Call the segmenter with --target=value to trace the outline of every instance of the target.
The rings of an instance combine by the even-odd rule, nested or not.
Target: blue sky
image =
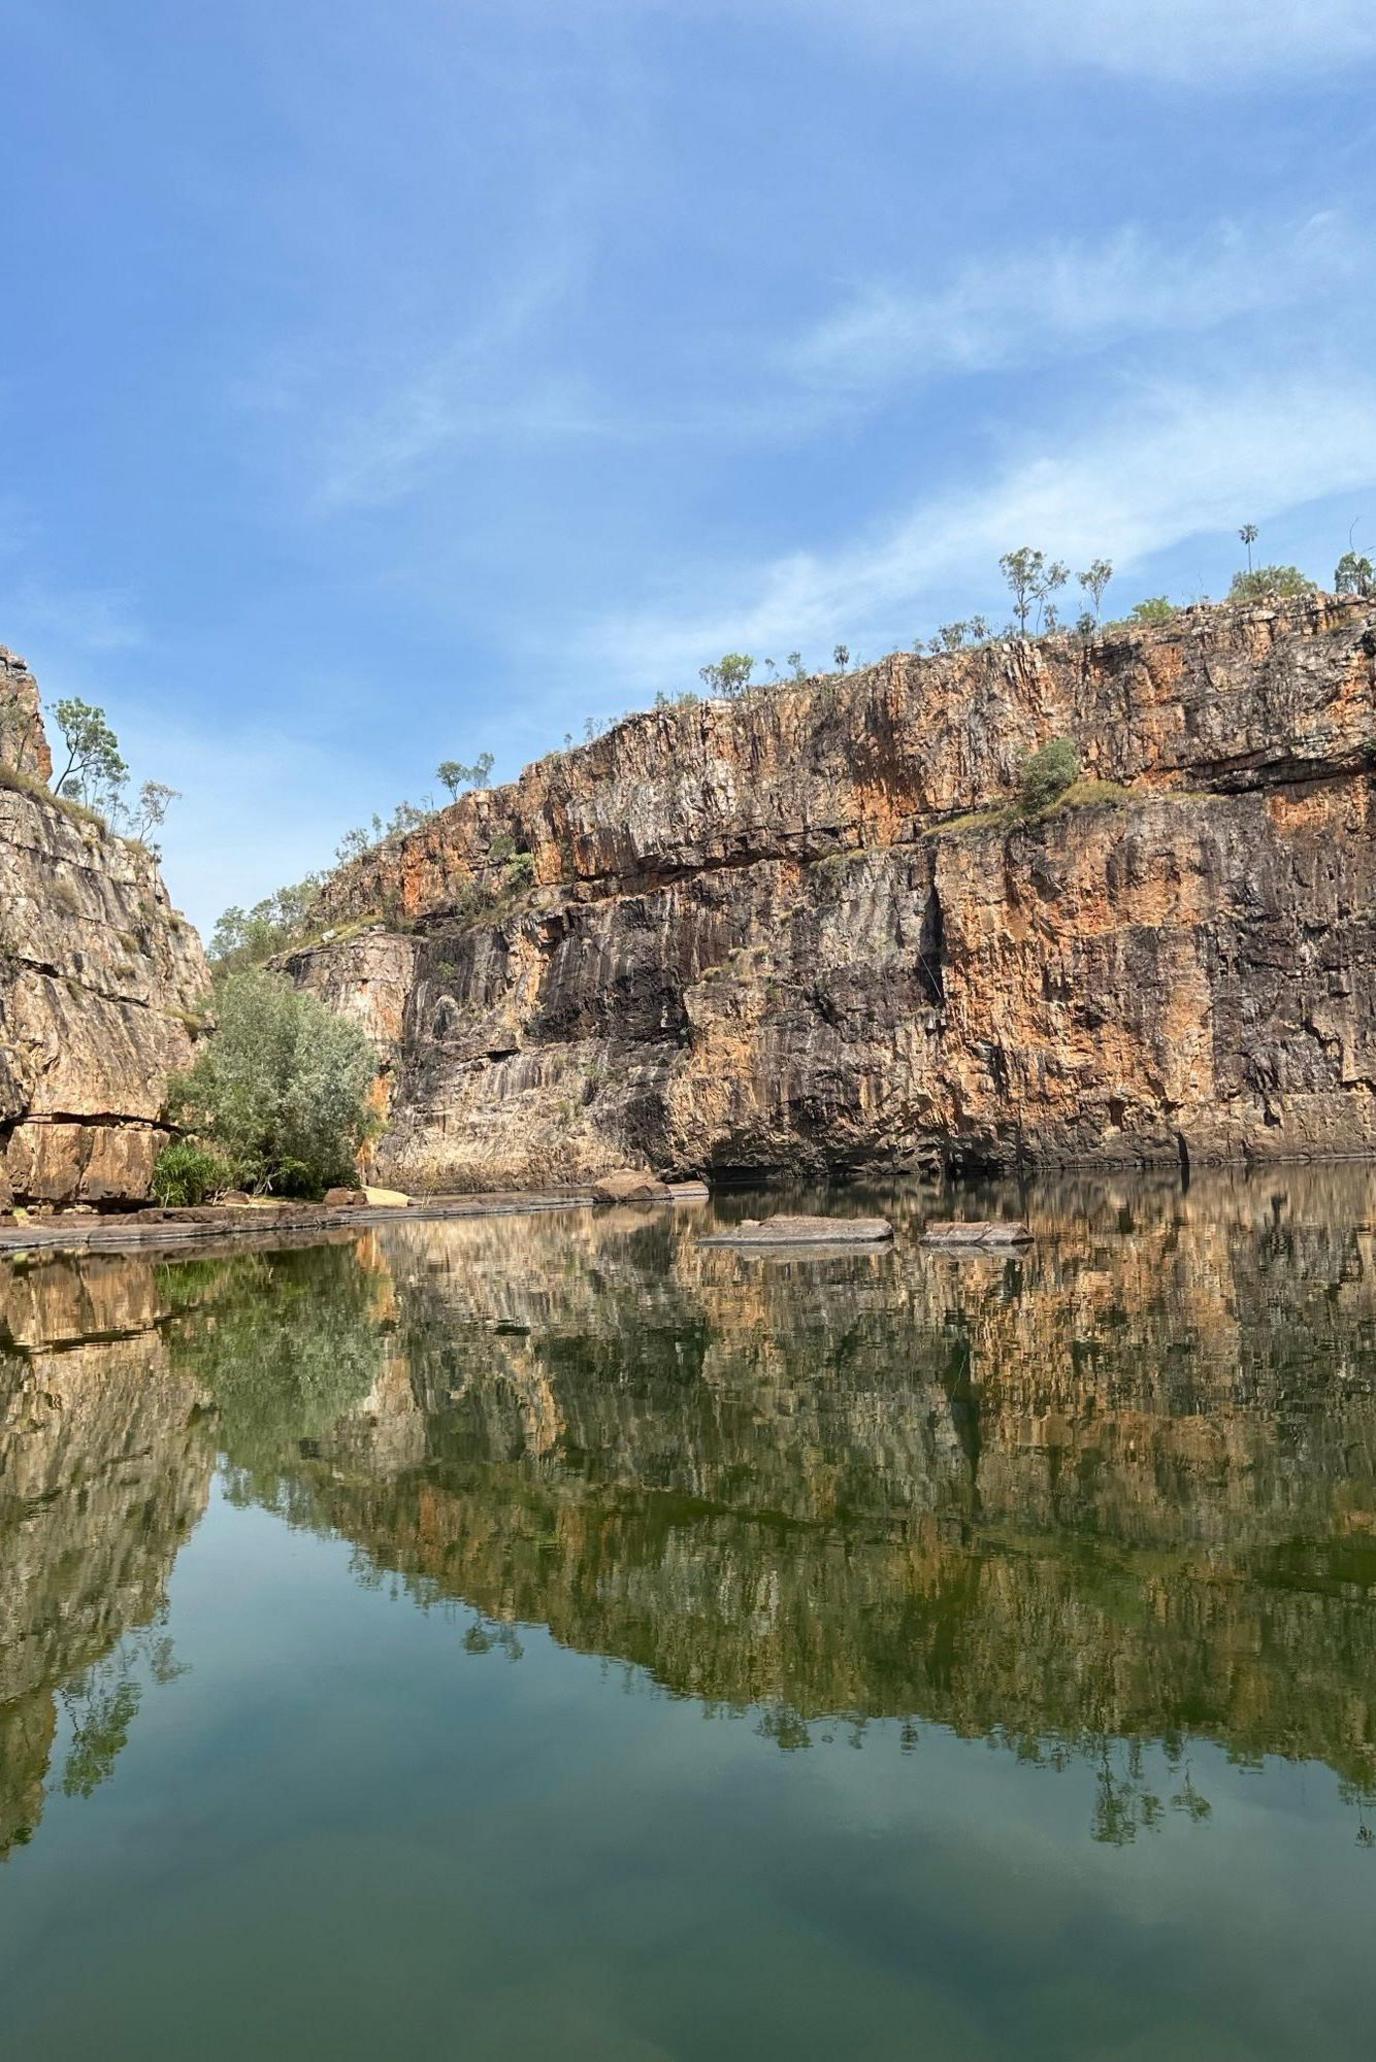
[[[1004,621],[997,555],[1026,541],[1079,563],[1104,550],[1122,569],[1108,604],[1225,590],[1245,519],[1261,526],[1260,552],[1327,578],[1350,533],[1376,556],[1375,6],[1345,0],[556,0],[0,0],[4,90],[0,401],[0,639],[30,658],[50,699],[75,692],[106,705],[136,771],[184,790],[163,838],[170,889],[200,923],[326,861],[347,827],[431,787],[437,760],[493,752],[499,778],[596,720],[687,685],[725,648],[825,662],[836,641],[874,657],[975,609]]]

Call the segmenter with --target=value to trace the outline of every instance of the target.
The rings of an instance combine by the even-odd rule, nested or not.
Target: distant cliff
[[[169,1070],[188,1064],[197,1015],[207,1007],[209,976],[198,936],[171,907],[155,858],[143,846],[109,833],[95,817],[54,800],[41,784],[52,769],[31,674],[13,655],[0,650],[0,711],[24,740],[22,760],[0,764],[0,1201],[117,1203],[146,1197],[153,1160],[167,1133],[159,1125]]]
[[[891,1165],[1166,1161],[1376,1151],[1376,851],[1371,769],[1376,760],[1376,611],[1370,601],[1315,598],[1241,611],[1186,609],[1170,625],[1095,639],[1006,640],[943,659],[897,656],[857,673],[628,718],[595,744],[541,760],[510,787],[471,795],[334,876],[325,907],[338,936],[290,961],[295,977],[368,1026],[379,1044],[390,1111],[379,1168],[410,1187],[476,1187],[582,1175],[628,1159],[675,1171]],[[1058,735],[1073,739],[1086,777],[1049,812],[1028,819],[1014,806],[1022,759]]]

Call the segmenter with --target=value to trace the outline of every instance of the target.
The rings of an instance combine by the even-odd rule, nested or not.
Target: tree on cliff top
[[[1022,547],[1000,556],[999,565],[1012,595],[1018,635],[1027,635],[1029,618],[1035,603],[1034,633],[1055,628],[1056,610],[1051,598],[1068,581],[1068,567],[1060,561],[1047,561],[1044,552],[1028,547]]]
[[[705,684],[709,696],[722,696],[733,697],[743,693],[750,681],[755,663],[753,656],[739,653],[726,653],[719,662],[701,667],[699,676]]]
[[[1369,598],[1376,594],[1376,573],[1370,558],[1349,549],[1338,561],[1334,576],[1334,591],[1340,595],[1353,595]]]
[[[67,763],[52,786],[55,796],[70,790],[88,805],[97,805],[121,792],[129,772],[104,711],[77,698],[58,700],[54,713],[68,751]]]
[[[228,975],[216,994],[217,1027],[190,1071],[175,1078],[168,1093],[172,1119],[223,1156],[238,1182],[258,1193],[315,1194],[335,1182],[352,1182],[358,1153],[377,1128],[370,1097],[377,1070],[376,1055],[364,1032],[279,975],[257,968]]]
[[[444,760],[437,768],[436,777],[455,800],[462,790],[470,788],[481,789],[487,787],[494,762],[491,752],[483,752],[471,766],[454,760]]]

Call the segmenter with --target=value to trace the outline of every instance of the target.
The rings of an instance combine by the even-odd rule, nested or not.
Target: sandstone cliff
[[[121,1202],[146,1196],[153,1160],[166,1135],[160,1123],[168,1073],[190,1060],[194,1027],[208,1000],[209,974],[196,932],[172,909],[155,858],[142,845],[114,836],[94,817],[53,800],[40,783],[51,769],[31,674],[12,655],[0,652],[0,709],[24,713],[25,757],[17,779],[13,759],[0,768],[0,1209],[12,1194],[20,1202]]]
[[[1171,626],[1097,640],[1006,641],[944,659],[893,658],[860,673],[629,718],[592,746],[544,759],[510,787],[470,796],[335,876],[325,908],[342,935],[291,960],[295,977],[362,1021],[377,1039],[391,1111],[378,1168],[409,1187],[478,1187],[580,1176],[629,1159],[669,1170],[882,1165],[1164,1161],[1376,1151],[1376,871],[1370,767],[1376,754],[1376,613],[1368,601],[1319,598],[1251,611],[1186,610]],[[1028,822],[1010,808],[1023,755],[1058,734],[1075,739],[1087,779],[1051,812]]]

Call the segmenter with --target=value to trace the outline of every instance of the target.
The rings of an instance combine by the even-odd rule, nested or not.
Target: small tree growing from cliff
[[[68,752],[67,763],[53,784],[53,794],[73,793],[87,804],[107,803],[119,796],[129,772],[104,711],[77,698],[65,698],[56,704],[54,714]]]
[[[257,968],[228,975],[216,993],[217,1026],[192,1068],[171,1083],[169,1113],[201,1144],[219,1153],[240,1183],[260,1193],[314,1194],[333,1183],[354,1180],[356,1156],[377,1127],[369,1096],[378,1070],[374,1049],[362,1030],[280,975]]]

